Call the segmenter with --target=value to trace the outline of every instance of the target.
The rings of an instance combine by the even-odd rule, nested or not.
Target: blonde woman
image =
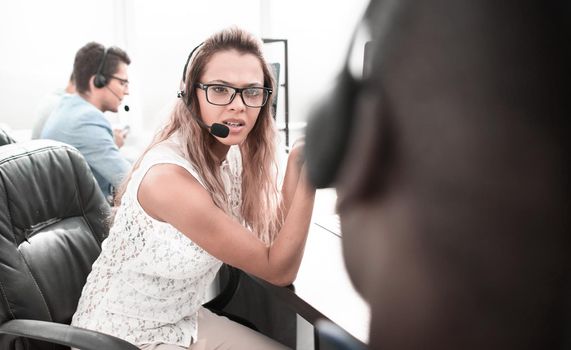
[[[113,225],[85,286],[72,324],[111,334],[131,342],[144,349],[280,349],[282,345],[252,330],[212,313],[201,306],[205,291],[223,262],[278,285],[289,285],[294,281],[301,262],[313,207],[315,191],[306,179],[301,146],[294,148],[289,157],[281,192],[277,189],[275,153],[276,130],[270,111],[274,81],[261,52],[261,42],[243,30],[232,28],[214,34],[192,52],[185,67],[179,97],[168,122],[136,163],[116,199],[117,209]]]

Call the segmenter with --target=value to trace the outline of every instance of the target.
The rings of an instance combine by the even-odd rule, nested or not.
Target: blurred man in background
[[[76,54],[73,72],[77,94],[64,96],[58,106],[48,119],[41,134],[41,138],[47,138],[67,143],[77,148],[86,159],[105,196],[112,202],[113,193],[119,185],[130,168],[130,164],[119,152],[118,146],[122,146],[125,135],[113,131],[110,123],[103,113],[107,111],[116,112],[121,104],[124,96],[129,94],[129,84],[127,72],[127,67],[130,63],[130,58],[124,51],[116,47],[106,48],[99,43],[91,42],[82,47]]]

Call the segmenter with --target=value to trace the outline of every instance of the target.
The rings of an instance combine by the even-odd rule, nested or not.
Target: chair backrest
[[[46,140],[34,140],[0,147],[0,324],[12,319],[32,319],[69,324],[76,309],[79,298],[92,264],[99,254],[101,243],[108,233],[108,219],[110,210],[85,160],[75,148],[58,142]],[[45,343],[33,344],[32,349],[57,349],[52,345]],[[11,349],[7,339],[0,336],[0,349]]]
[[[1,128],[0,129],[0,146],[14,143],[16,142],[6,131]]]

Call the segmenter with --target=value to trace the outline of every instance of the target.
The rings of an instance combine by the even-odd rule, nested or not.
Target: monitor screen
[[[275,87],[273,92],[272,93],[273,97],[272,110],[272,114],[274,119],[276,118],[277,106],[278,97],[278,93],[280,85],[279,83],[280,69],[280,63],[269,63],[271,69],[274,76],[275,82]]]
[[[370,71],[372,64],[372,54],[373,56],[372,47],[372,41],[367,41],[364,46],[363,67],[363,77],[367,77],[370,72]]]

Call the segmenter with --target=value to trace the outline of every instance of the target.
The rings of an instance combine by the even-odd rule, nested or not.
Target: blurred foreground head
[[[345,259],[354,284],[372,306],[370,347],[386,349],[556,349],[571,348],[571,230],[569,150],[571,107],[566,93],[570,80],[571,7],[567,1],[533,1],[401,0],[397,1],[372,1],[361,26],[369,27],[374,41],[369,74],[361,80],[342,75],[334,92],[309,121],[306,145],[311,178],[319,186],[335,186],[338,191]]]

